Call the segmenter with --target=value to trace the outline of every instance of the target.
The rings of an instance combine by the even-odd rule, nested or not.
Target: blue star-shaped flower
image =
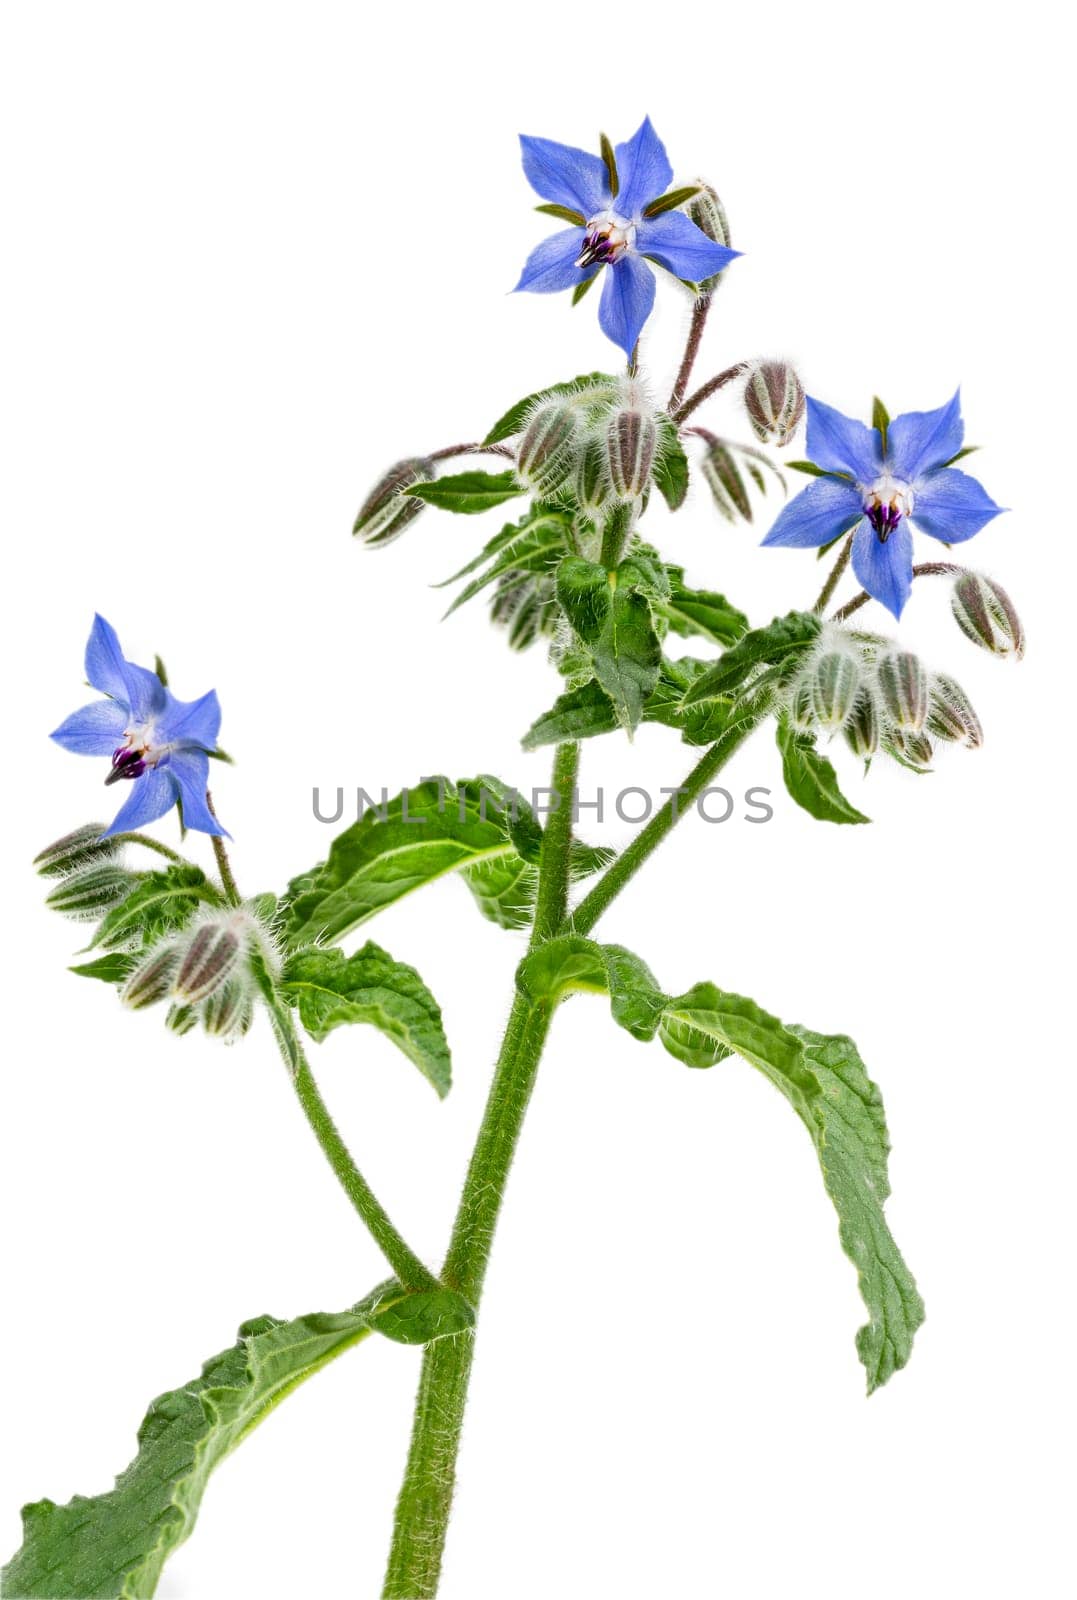
[[[226,833],[210,811],[206,799],[209,753],[215,750],[221,715],[215,690],[190,703],[178,701],[155,673],[125,660],[115,631],[103,617],[96,614],[85,654],[85,672],[90,685],[109,697],[73,712],[50,736],[66,749],[83,755],[111,755],[112,765],[106,784],[128,779],[134,789],[102,838],[140,827],[160,818],[179,801],[185,826],[218,836]]]
[[[807,456],[823,473],[785,507],[762,543],[767,546],[819,547],[855,529],[851,564],[864,589],[900,618],[912,584],[912,541],[910,525],[947,545],[967,541],[1004,508],[998,506],[975,479],[949,465],[961,449],[964,433],[959,390],[948,404],[934,411],[906,413],[889,422],[884,433],[811,398],[807,399]]]
[[[667,189],[672,177],[671,163],[648,117],[632,138],[616,147],[611,167],[602,157],[557,142],[520,135],[524,172],[535,191],[575,224],[543,241],[529,257],[515,290],[549,293],[582,286],[604,267],[609,268],[599,307],[599,322],[606,335],[630,357],[655,300],[655,282],[647,261],[653,261],[684,281],[698,283],[719,273],[739,252],[715,243],[683,213],[673,208],[649,217],[646,213]]]

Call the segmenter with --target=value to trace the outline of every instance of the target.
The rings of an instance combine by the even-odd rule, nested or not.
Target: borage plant
[[[205,783],[220,721],[215,695],[178,702],[162,674],[128,663],[109,624],[96,619],[86,657],[86,677],[106,697],[68,717],[53,736],[70,750],[111,760],[106,782],[127,791],[115,822],[82,827],[38,856],[53,908],[95,926],[78,973],[113,984],[128,1007],[164,1006],[167,1026],[238,1040],[264,1010],[300,1105],[346,1195],[382,1250],[392,1276],[347,1309],[286,1320],[258,1317],[194,1379],[154,1401],[140,1430],[138,1455],[105,1495],[26,1508],[24,1543],[4,1574],[6,1596],[151,1596],[166,1556],[191,1530],[210,1471],[299,1382],[372,1333],[424,1348],[411,1448],[399,1498],[384,1596],[412,1600],[436,1593],[482,1289],[507,1177],[548,1033],[561,1002],[576,990],[607,998],[614,1023],[696,1069],[738,1057],[766,1075],[806,1126],[868,1311],[856,1343],[872,1391],[906,1363],[924,1308],[885,1221],[888,1140],[880,1097],[851,1039],[789,1024],[705,975],[688,988],[662,986],[641,955],[595,936],[616,897],[760,725],[773,722],[790,796],[822,822],[863,824],[818,741],[838,734],[864,764],[885,756],[921,773],[939,740],[977,747],[981,725],[961,686],[859,616],[871,598],[899,619],[916,577],[947,576],[955,618],[968,639],[998,655],[1022,655],[1022,626],[999,584],[948,560],[914,565],[914,529],[949,546],[969,540],[999,509],[956,462],[966,454],[958,401],[891,419],[877,400],[868,424],[809,398],[786,362],[742,359],[688,392],[709,309],[734,254],[718,197],[703,183],[674,188],[665,149],[647,120],[630,141],[594,155],[541,139],[523,139],[524,171],[549,212],[567,225],[535,248],[517,287],[580,297],[602,277],[599,323],[627,358],[627,369],[559,382],[513,405],[480,441],[397,463],[363,504],[354,531],[372,547],[397,539],[428,506],[470,515],[516,500],[527,505],[460,571],[456,607],[485,591],[514,649],[545,639],[561,690],[523,735],[524,748],[553,747],[552,804],[544,822],[511,787],[492,778],[424,780],[340,833],[324,861],[294,879],[282,895],[240,896]],[[483,914],[508,930],[530,930],[492,1086],[440,1272],[418,1259],[361,1173],[322,1102],[305,1043],[353,1022],[381,1028],[444,1095],[451,1063],[438,1005],[419,974],[371,942],[346,955],[340,942],[379,910],[449,871],[459,872]],[[696,588],[643,537],[640,523],[654,492],[676,511],[687,496],[691,450],[723,516],[748,520],[775,467],[759,446],[788,447],[806,410],[806,460],[786,463],[813,479],[781,512],[763,544],[814,548],[831,563],[815,604],[756,627],[718,591]],[[577,777],[582,743],[659,722],[700,753],[689,774],[618,857],[577,838]],[[660,276],[692,295],[690,331],[673,394],[658,407],[637,352]],[[217,876],[139,830],[178,804],[184,825],[212,836]],[[709,397],[738,380],[755,442],[733,443],[693,420]],[[444,460],[486,454],[501,468],[438,474]],[[849,562],[863,590],[829,611]],[[705,657],[669,654],[670,636],[702,640]]]

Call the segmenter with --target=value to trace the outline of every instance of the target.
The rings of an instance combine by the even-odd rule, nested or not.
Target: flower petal
[[[949,544],[960,543],[974,536],[989,521],[1004,510],[993,501],[976,479],[954,468],[939,468],[916,482],[912,519],[917,528],[934,538]]]
[[[139,828],[159,819],[176,803],[179,791],[169,773],[169,768],[149,768],[145,773],[131,781],[132,792],[102,837]]]
[[[600,157],[580,149],[544,139],[520,135],[524,173],[535,190],[543,199],[580,211],[587,219],[610,204],[608,177],[605,164]]]
[[[211,691],[194,702],[183,702],[172,699],[164,716],[158,721],[158,736],[161,742],[191,745],[209,751],[215,750],[221,719],[221,712],[216,692]]]
[[[944,465],[960,450],[964,435],[964,426],[960,411],[960,389],[947,404],[933,411],[905,413],[897,417],[889,424],[887,432],[887,466],[894,476],[912,482],[924,473]]]
[[[899,619],[910,592],[912,583],[912,538],[907,520],[903,519],[883,543],[868,522],[864,518],[854,537],[852,552],[852,568],[863,587]]]
[[[117,635],[111,625],[99,614],[95,615],[85,654],[85,674],[90,685],[114,699],[122,700],[126,699],[125,662]]]
[[[86,706],[72,714],[49,736],[64,748],[75,753],[96,756],[111,755],[122,742],[128,721],[128,710],[120,701],[106,699]]]
[[[861,493],[850,483],[840,478],[816,478],[783,508],[772,527],[762,542],[764,546],[808,548],[821,546],[842,535],[855,525],[863,516]]]
[[[653,272],[635,252],[628,252],[608,268],[599,309],[599,323],[606,335],[623,350],[630,361],[642,329],[653,307],[656,292]]]
[[[514,292],[526,291],[544,293],[557,292],[577,285],[588,274],[575,264],[582,250],[586,230],[574,227],[556,233],[541,242],[529,256]]]
[[[674,173],[665,149],[647,116],[640,127],[630,140],[617,146],[615,152],[619,183],[618,193],[611,204],[622,217],[635,218],[649,202],[659,197],[669,186]]]
[[[186,750],[174,752],[167,769],[179,791],[182,807],[184,827],[219,836],[229,836],[208,808],[207,797],[209,758],[201,751]]]
[[[808,458],[824,471],[849,473],[861,484],[870,484],[883,470],[881,435],[858,420],[847,417],[834,408],[808,396],[807,403],[807,435],[806,446]]]
[[[683,212],[670,211],[651,219],[644,219],[638,224],[635,246],[638,252],[653,259],[677,277],[696,284],[719,273],[739,252],[715,243]]]

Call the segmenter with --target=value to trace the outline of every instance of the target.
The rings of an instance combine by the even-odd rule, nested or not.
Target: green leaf
[[[90,962],[70,967],[68,970],[75,974],[115,984],[122,983],[138,963],[139,957],[134,954],[116,951]]]
[[[164,935],[183,928],[201,904],[220,906],[224,903],[219,892],[198,866],[185,862],[171,865],[166,870],[150,872],[142,876],[130,895],[108,912],[99,925],[90,946],[114,950],[137,943],[144,947]]]
[[[510,407],[494,425],[483,441],[487,445],[503,442],[521,432],[532,408],[545,399],[561,396],[579,396],[581,400],[591,396],[611,395],[616,389],[618,379],[606,373],[596,372],[554,385],[523,398]]]
[[[464,472],[429,481],[412,484],[402,492],[408,496],[421,499],[441,509],[464,514],[477,514],[497,506],[512,498],[520,496],[528,492],[510,468],[495,475],[475,468]]]
[[[551,709],[532,724],[522,741],[523,749],[528,752],[549,744],[580,740],[616,730],[618,722],[612,701],[600,684],[593,680],[581,687],[567,692],[558,697]]]
[[[2,1594],[20,1600],[145,1600],[153,1595],[166,1558],[191,1534],[210,1473],[287,1394],[328,1362],[369,1335],[377,1317],[404,1298],[398,1285],[388,1282],[349,1311],[336,1314],[317,1313],[288,1322],[265,1316],[242,1325],[237,1343],[206,1363],[200,1376],[153,1401],[138,1433],[138,1453],[110,1491],[89,1499],[79,1496],[61,1507],[44,1499],[23,1509],[24,1542],[3,1573]]]
[[[873,398],[871,424],[873,428],[878,429],[881,435],[883,453],[885,454],[887,446],[887,435],[890,422],[890,414],[880,398],[877,396]]]
[[[504,574],[511,572],[530,573],[551,573],[570,548],[571,519],[561,512],[545,512],[539,516],[525,519],[519,526],[516,536],[504,541],[505,529],[497,537],[497,550],[492,564],[463,589],[446,612],[447,617]]]
[[[676,511],[684,502],[688,491],[690,470],[688,457],[679,439],[675,425],[667,416],[659,419],[659,441],[652,473],[655,484],[666,501],[671,511]]]
[[[668,620],[672,630],[681,637],[700,636],[723,646],[729,646],[737,642],[748,630],[748,618],[717,592],[696,590],[685,585],[683,569],[670,565],[667,569],[671,586],[670,599],[656,602],[655,609]]]
[[[654,628],[649,600],[641,590],[647,576],[631,557],[610,573],[599,564],[571,556],[560,564],[557,576],[557,596],[575,632],[590,652],[595,677],[611,699],[619,724],[631,733],[642,719],[644,702],[657,681],[662,651]]]
[[[871,820],[855,808],[844,796],[839,788],[836,774],[831,762],[817,751],[812,734],[797,731],[787,717],[781,716],[777,726],[777,741],[782,757],[783,777],[789,794],[801,807],[818,820],[847,824],[867,823]]]
[[[516,931],[529,926],[534,907],[537,888],[538,872],[535,866],[514,854],[480,862],[462,869],[462,876],[484,916],[506,930]]]
[[[374,1326],[379,1333],[396,1342],[408,1345],[422,1345],[463,1332],[475,1325],[475,1310],[458,1292],[443,1287],[428,1291],[417,1291],[387,1304],[375,1317]]]
[[[337,947],[299,950],[286,960],[280,984],[287,1001],[298,1009],[304,1028],[320,1044],[336,1026],[368,1022],[394,1041],[443,1097],[451,1086],[451,1058],[444,1032],[440,1007],[414,968],[400,963],[371,941],[347,959]]]
[[[788,665],[790,660],[813,644],[819,633],[820,621],[812,612],[792,612],[766,626],[748,633],[721,657],[711,669],[697,677],[686,693],[684,702],[686,706],[727,694],[739,688],[756,666],[763,665]]]
[[[431,778],[393,798],[384,810],[370,810],[333,840],[327,861],[293,880],[282,907],[282,933],[291,947],[337,940],[387,905],[447,873],[460,870],[483,910],[505,926],[518,926],[493,913],[489,897],[503,895],[504,888],[491,889],[491,880],[470,870],[502,859],[518,876],[521,863],[536,864],[543,831],[525,800],[495,778],[485,776],[453,784],[446,778]]]
[[[519,990],[529,1001],[553,1006],[570,990],[584,990],[605,994],[609,987],[603,948],[585,936],[565,935],[549,939],[522,960],[517,969],[516,979]]]

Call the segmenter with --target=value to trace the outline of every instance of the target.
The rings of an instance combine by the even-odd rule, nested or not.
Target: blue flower
[[[154,822],[179,802],[184,826],[217,836],[226,833],[209,810],[206,797],[209,754],[215,750],[221,715],[215,690],[192,702],[177,701],[155,673],[125,660],[115,631],[105,619],[96,614],[86,650],[85,671],[89,684],[108,697],[72,713],[50,736],[65,748],[79,754],[111,757],[111,770],[105,784],[132,781],[132,792],[102,838]]]
[[[967,541],[1004,508],[998,506],[975,479],[949,465],[960,452],[964,434],[959,390],[948,404],[934,411],[906,413],[889,422],[883,433],[809,397],[807,401],[807,454],[823,473],[785,507],[762,543],[767,546],[819,547],[855,529],[851,564],[864,589],[900,618],[912,584],[912,541],[910,525],[947,545]]]
[[[681,279],[697,284],[721,271],[739,253],[714,242],[682,212],[674,209],[648,215],[671,181],[673,171],[662,143],[647,117],[631,140],[617,146],[610,167],[602,157],[548,140],[520,135],[524,172],[535,191],[575,225],[544,240],[529,257],[515,290],[548,293],[581,286],[609,266],[599,309],[599,322],[606,335],[630,357],[655,300],[654,276],[646,262],[653,261]]]

